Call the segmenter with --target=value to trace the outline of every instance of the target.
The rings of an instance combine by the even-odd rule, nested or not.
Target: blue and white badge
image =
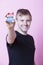
[[[14,18],[12,17],[7,17],[6,22],[10,22],[8,23],[14,22]]]
[[[6,22],[7,22],[11,23],[14,22],[14,12],[10,13],[7,13],[5,17],[6,17]]]

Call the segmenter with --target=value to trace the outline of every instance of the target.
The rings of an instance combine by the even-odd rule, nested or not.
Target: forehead
[[[26,14],[28,15],[22,15],[18,14],[17,17],[19,19],[29,19],[29,21],[31,17],[29,16],[31,15]]]

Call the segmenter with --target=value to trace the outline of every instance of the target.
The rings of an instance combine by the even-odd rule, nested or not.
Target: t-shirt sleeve
[[[35,48],[36,50],[35,45],[35,41],[33,37],[32,38],[32,42],[34,50],[34,57],[35,55]]]
[[[35,47],[35,41],[33,37],[32,37],[34,49],[34,53],[35,51],[36,48]]]

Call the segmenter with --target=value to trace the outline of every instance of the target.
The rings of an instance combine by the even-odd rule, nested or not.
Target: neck
[[[19,29],[18,27],[16,30],[17,31],[21,34],[23,35],[27,35],[27,32],[24,32]]]

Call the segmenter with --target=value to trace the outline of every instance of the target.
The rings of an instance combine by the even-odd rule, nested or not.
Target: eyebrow
[[[32,20],[28,20],[26,21],[30,21]]]
[[[30,20],[25,20],[27,21],[32,21]],[[24,21],[24,20],[20,20],[23,21]]]

